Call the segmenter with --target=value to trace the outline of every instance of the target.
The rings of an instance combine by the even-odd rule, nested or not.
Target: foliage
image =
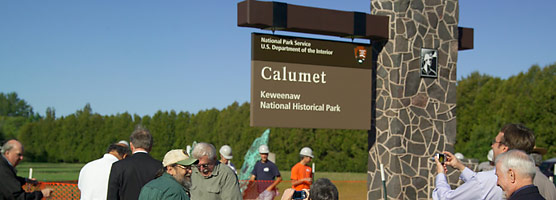
[[[541,69],[539,66],[533,66],[525,73],[521,73],[504,80],[475,72],[459,81],[457,88],[458,117],[456,150],[469,157],[478,158],[484,162],[492,140],[496,136],[503,125],[509,123],[522,123],[535,132],[537,146],[547,148],[548,152],[544,158],[550,158],[556,156],[556,135],[554,131],[556,127],[556,88],[556,63]]]
[[[38,121],[26,124],[19,132],[19,139],[27,146],[25,154],[28,161],[41,162],[49,162],[84,163],[99,158],[109,144],[124,139],[128,140],[129,135],[137,124],[141,124],[150,130],[154,139],[154,144],[151,154],[156,158],[161,160],[166,152],[171,149],[180,148],[184,149],[195,141],[212,143],[218,148],[226,143],[231,146],[235,155],[232,162],[241,167],[244,155],[255,138],[260,136],[266,128],[249,126],[249,103],[240,104],[236,102],[221,110],[213,109],[200,111],[196,114],[175,111],[165,112],[159,111],[152,116],[132,116],[127,113],[108,116],[102,116],[93,112],[89,104],[74,114],[56,119],[53,114],[48,114],[45,118]],[[299,161],[298,151],[304,146],[312,147],[317,158],[315,161],[322,171],[340,171],[361,172],[365,171],[367,156],[366,152],[366,131],[273,128],[271,132],[270,143],[271,151],[276,154],[277,164],[280,169],[288,170]]]
[[[25,101],[19,98],[16,92],[13,92],[5,94],[0,92],[0,141],[7,139],[12,139],[17,137],[20,127],[29,122],[35,121],[41,118],[38,114],[34,114],[32,107]]]
[[[33,115],[33,110],[31,106],[27,104],[27,102],[23,100],[18,97],[17,93],[13,92],[7,94],[1,93],[0,94],[0,116],[7,116],[12,117],[16,116],[25,117],[32,117]]]
[[[232,147],[234,155],[233,163],[237,166],[241,166],[243,158],[254,139],[260,136],[267,127],[253,127],[249,126],[250,107],[248,103],[240,104],[236,102],[221,110],[215,109],[202,110],[196,113],[169,111],[159,111],[152,116],[140,116],[127,113],[105,116],[95,113],[89,104],[70,115],[56,118],[54,108],[48,108],[44,118],[33,113],[31,107],[13,93],[6,95],[0,93],[0,108],[11,111],[0,114],[0,136],[5,138],[14,137],[19,139],[27,146],[25,154],[27,161],[44,162],[84,163],[101,157],[108,144],[124,139],[129,141],[129,135],[138,124],[142,124],[152,132],[154,139],[154,145],[151,154],[160,160],[169,149],[184,148],[195,141],[212,143],[218,148],[227,143]],[[556,128],[556,64],[542,68],[533,65],[527,73],[522,73],[504,80],[475,72],[459,81],[457,93],[458,103],[458,118],[456,150],[469,157],[485,160],[492,139],[498,132],[501,126],[507,123],[522,123],[536,132],[537,145],[548,149],[547,158],[556,156],[556,136],[553,132]],[[299,150],[306,145],[314,150],[317,171],[352,172],[365,172],[367,164],[367,131],[351,130],[284,128],[271,128],[269,144],[271,152],[276,154],[276,163],[280,170],[288,170],[299,161]]]

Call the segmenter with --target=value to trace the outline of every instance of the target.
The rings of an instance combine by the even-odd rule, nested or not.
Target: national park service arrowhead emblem
[[[367,55],[367,49],[364,48],[366,47],[360,46],[356,46],[358,47],[354,48],[355,58],[356,59],[358,63],[362,64],[365,60]]]

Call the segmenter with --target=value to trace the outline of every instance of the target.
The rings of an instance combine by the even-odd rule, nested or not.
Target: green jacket
[[[145,185],[142,188],[139,196],[139,200],[151,200],[156,199],[167,200],[190,200],[185,188],[179,183],[168,173],[164,173],[163,175],[149,182]]]

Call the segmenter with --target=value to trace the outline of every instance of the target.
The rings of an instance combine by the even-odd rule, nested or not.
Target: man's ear
[[[516,175],[514,170],[510,168],[508,171],[508,177],[511,183],[515,183],[516,181],[516,176],[514,175]]]
[[[502,149],[504,153],[505,152],[509,151],[509,147],[505,145],[504,144]]]

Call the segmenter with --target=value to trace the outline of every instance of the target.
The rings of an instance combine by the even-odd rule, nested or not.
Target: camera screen
[[[438,154],[438,158],[439,162],[443,164],[445,161],[445,155],[443,154]]]

